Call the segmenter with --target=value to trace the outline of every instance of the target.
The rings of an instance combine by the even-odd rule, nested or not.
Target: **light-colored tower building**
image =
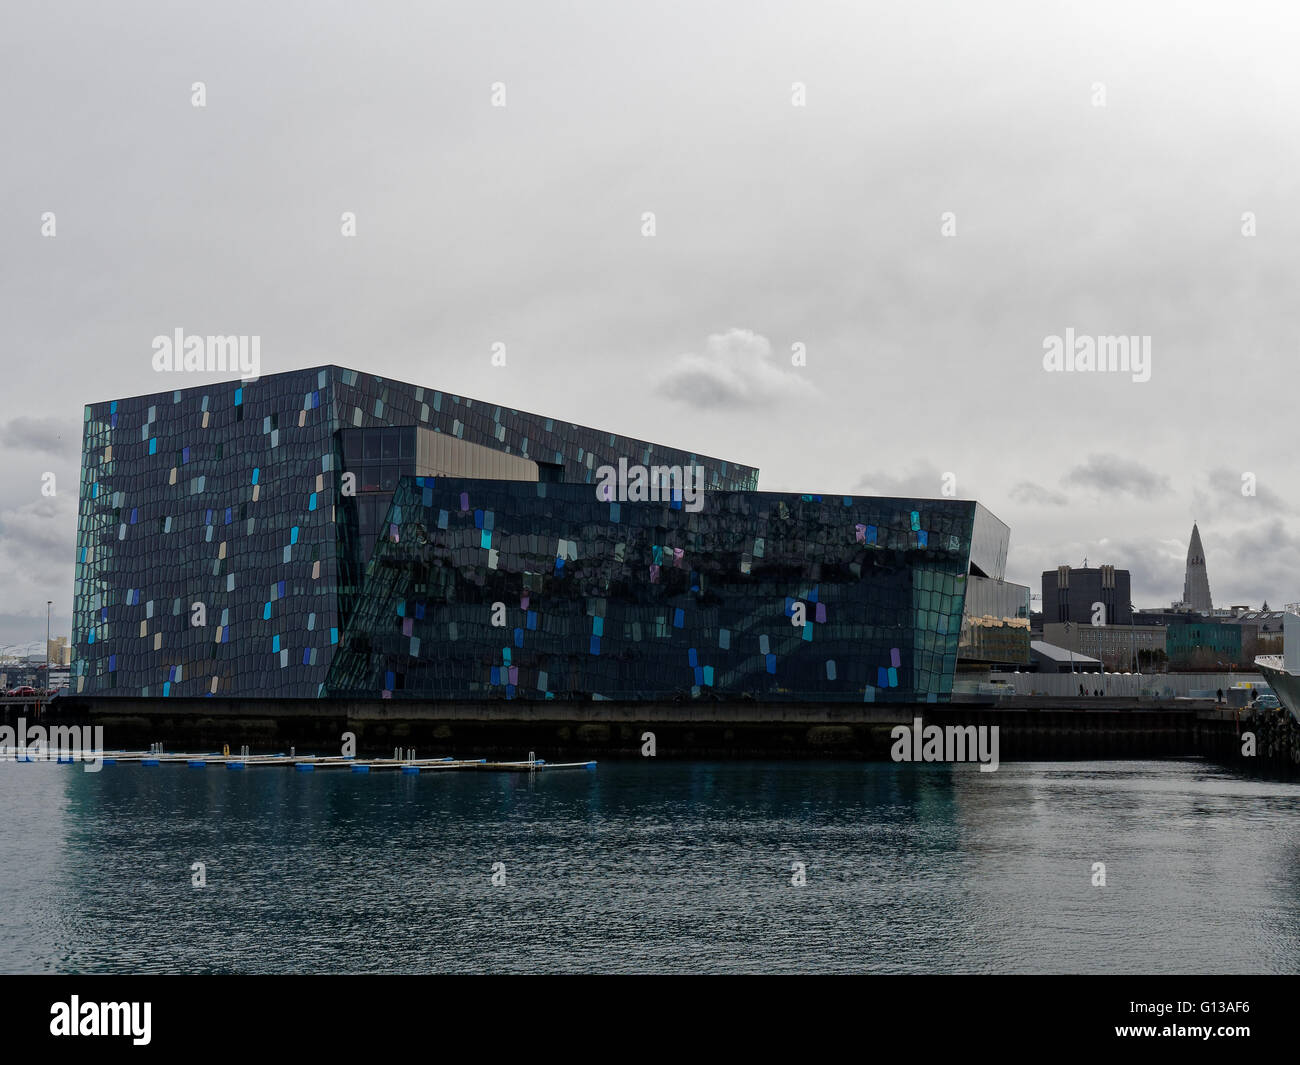
[[[1188,606],[1198,611],[1208,612],[1212,611],[1212,602],[1202,544],[1198,528],[1194,522],[1187,555],[1183,601]]]
[[[72,649],[63,635],[49,640],[47,644],[47,656],[51,667],[67,667],[71,665],[71,655]]]

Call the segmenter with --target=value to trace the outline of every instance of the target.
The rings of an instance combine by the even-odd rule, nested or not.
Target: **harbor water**
[[[4,898],[0,972],[262,972],[1297,973],[1300,961],[1300,783],[1249,777],[1201,760],[1008,763],[988,774],[971,765],[668,762],[650,759],[540,774],[364,774],[120,765],[87,774],[80,765],[0,763],[0,898]]]

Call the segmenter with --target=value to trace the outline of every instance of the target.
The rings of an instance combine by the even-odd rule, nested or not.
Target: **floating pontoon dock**
[[[409,774],[434,771],[465,770],[505,772],[529,772],[569,769],[595,770],[597,762],[553,763],[533,758],[517,761],[493,761],[478,759],[396,757],[390,758],[366,758],[288,754],[269,754],[175,753],[156,751],[106,751],[100,752],[83,752],[76,760],[65,755],[58,758],[59,762],[92,761],[102,755],[103,765],[136,764],[146,767],[166,765],[183,765],[192,768],[224,767],[236,771],[262,767],[291,767],[300,772],[343,770],[360,773],[394,771]],[[54,760],[50,755],[58,752],[30,751],[25,748],[0,747],[0,760],[26,762]]]

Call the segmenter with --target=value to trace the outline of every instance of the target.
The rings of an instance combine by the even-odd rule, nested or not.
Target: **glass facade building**
[[[639,699],[707,697],[871,701],[937,701],[951,692],[977,506],[974,502],[720,491],[709,493],[698,513],[685,509],[680,498],[657,504],[601,500],[586,486],[417,478],[403,478],[370,561],[360,599],[330,673],[330,693],[442,699],[528,698]]]
[[[78,521],[72,691],[90,695],[491,699],[726,699],[945,702],[952,690],[969,583],[981,582],[980,604],[1020,599],[1000,592],[1009,530],[977,502],[759,493],[755,468],[328,365],[87,406]],[[602,466],[702,467],[701,500],[602,498],[595,489]]]
[[[72,691],[87,694],[315,697],[324,694],[326,676],[374,540],[367,539],[400,474],[437,473],[440,457],[474,473],[491,461],[484,452],[571,483],[593,484],[598,468],[626,456],[640,463],[700,464],[708,488],[756,488],[757,469],[329,365],[261,377],[253,382],[228,381],[91,404],[84,411],[74,597]],[[344,473],[354,473],[355,494],[345,494]]]

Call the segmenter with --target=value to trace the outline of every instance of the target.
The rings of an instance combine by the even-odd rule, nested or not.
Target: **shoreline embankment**
[[[1001,761],[1202,757],[1245,768],[1300,773],[1300,729],[1285,711],[1227,710],[1210,700],[1024,696],[944,704],[867,704],[729,701],[560,701],[440,702],[394,699],[151,699],[128,697],[63,698],[45,705],[3,706],[6,724],[23,715],[29,722],[102,725],[107,748],[138,748],[162,741],[169,750],[238,748],[338,752],[346,733],[354,735],[357,753],[390,753],[396,745],[432,755],[521,757],[531,751],[547,759],[641,758],[652,733],[655,757],[677,759],[788,759],[891,760],[892,729],[921,719],[925,725],[998,727]],[[1255,734],[1253,755],[1245,735]]]

